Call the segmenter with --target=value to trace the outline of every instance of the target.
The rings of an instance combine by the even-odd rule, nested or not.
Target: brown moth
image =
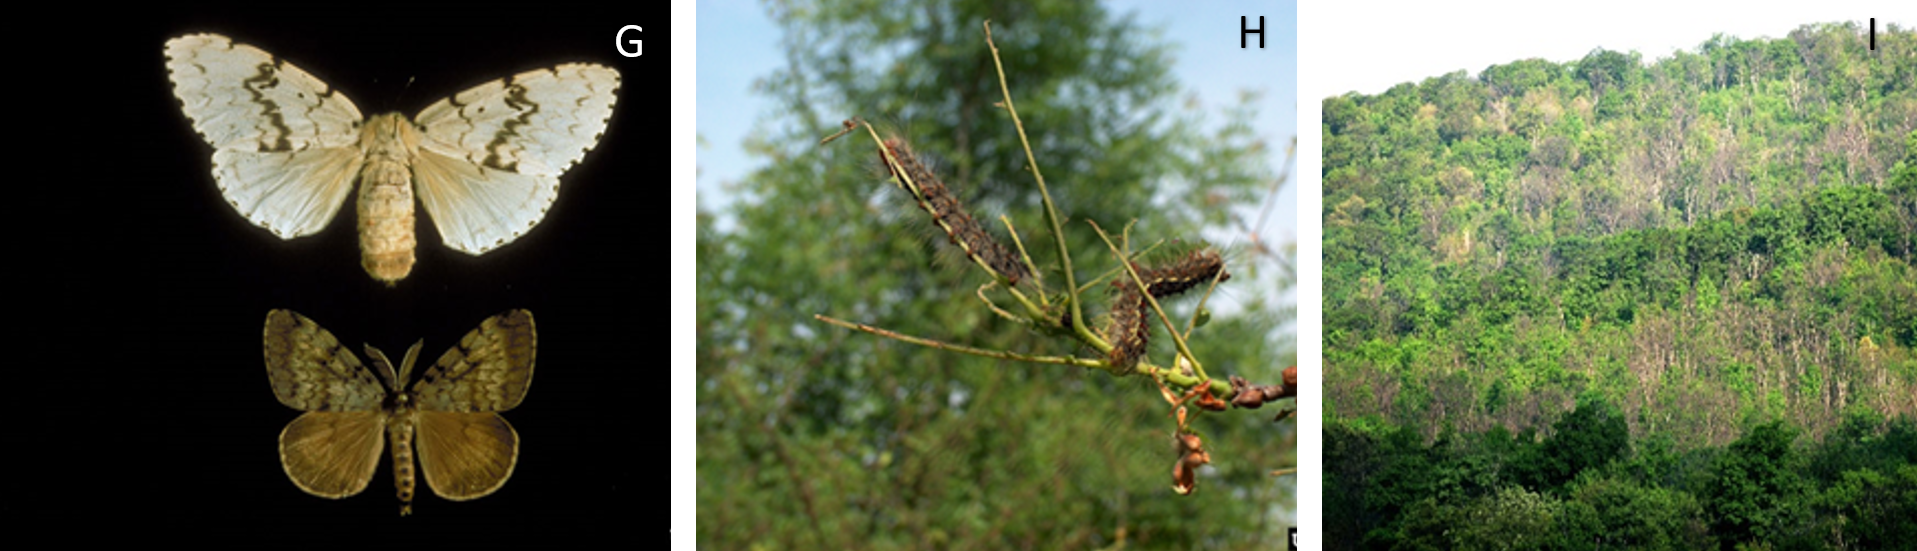
[[[288,310],[271,310],[267,316],[264,333],[265,364],[275,394],[282,404],[306,412],[287,425],[278,439],[282,464],[291,482],[307,493],[336,500],[360,493],[371,480],[383,446],[382,432],[391,441],[395,480],[404,515],[410,514],[415,482],[413,471],[414,441],[417,437],[420,469],[434,493],[447,500],[464,501],[489,495],[506,483],[516,464],[519,440],[512,426],[497,413],[515,408],[527,394],[534,366],[536,335],[530,312],[515,310],[487,319],[445,354],[408,390],[403,390],[424,341],[412,345],[396,372],[385,354],[369,345],[364,348],[375,368],[369,371],[352,352],[310,319]]]

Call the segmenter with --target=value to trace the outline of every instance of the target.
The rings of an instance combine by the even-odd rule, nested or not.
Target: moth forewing
[[[421,410],[445,412],[502,412],[514,408],[524,399],[533,376],[536,353],[536,332],[532,315],[524,310],[515,310],[488,319],[461,339],[459,345],[448,350],[413,386],[413,395]]]
[[[194,34],[169,39],[164,48],[169,76],[184,113],[192,119],[195,128],[213,148],[225,150],[284,151],[351,146],[357,139],[356,128],[363,117],[353,102],[307,72],[264,51],[217,34]]]
[[[269,380],[279,401],[289,407],[304,411],[371,411],[380,409],[388,393],[358,359],[327,331],[303,316],[287,310],[273,310],[268,313],[264,331],[264,358]]]
[[[259,49],[213,34],[194,34],[168,40],[165,50],[169,75],[182,108],[204,140],[213,147],[214,180],[227,201],[248,220],[284,239],[317,233],[333,218],[359,174],[361,113],[353,103],[310,74]]]

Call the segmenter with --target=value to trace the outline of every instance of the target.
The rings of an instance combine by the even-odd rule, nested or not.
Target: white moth
[[[353,102],[304,71],[261,50],[214,34],[198,34],[169,39],[165,47],[170,80],[195,130],[213,147],[213,176],[225,199],[247,219],[285,239],[317,233],[330,222],[356,181],[360,182],[358,208],[362,266],[371,276],[390,285],[408,276],[415,260],[414,189],[447,246],[477,256],[516,239],[542,219],[557,195],[560,176],[596,144],[609,119],[619,83],[617,71],[600,65],[575,63],[527,72],[482,84],[430,105],[410,120],[395,112],[364,118]]]

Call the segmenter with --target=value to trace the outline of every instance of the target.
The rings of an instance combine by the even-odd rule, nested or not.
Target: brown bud
[[[1229,378],[1233,393],[1231,403],[1237,407],[1247,409],[1256,409],[1262,406],[1264,399],[1262,391],[1241,377],[1232,374]]]
[[[1174,481],[1173,490],[1180,495],[1188,495],[1195,491],[1195,472],[1198,466],[1210,463],[1209,453],[1202,449],[1202,441],[1198,436],[1189,434],[1179,434],[1175,436],[1178,446],[1179,459],[1174,465],[1173,475]]]
[[[1178,495],[1188,495],[1195,491],[1195,480],[1194,471],[1187,468],[1185,462],[1181,460],[1175,464],[1173,473],[1174,481],[1172,488]]]

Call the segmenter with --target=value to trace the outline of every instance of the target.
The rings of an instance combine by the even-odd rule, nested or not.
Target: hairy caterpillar
[[[1223,259],[1217,252],[1209,250],[1200,250],[1189,253],[1168,265],[1160,267],[1147,267],[1137,266],[1140,278],[1147,286],[1148,292],[1155,298],[1162,298],[1179,294],[1187,290],[1210,281],[1216,276],[1221,282],[1230,279],[1228,272],[1220,276],[1219,272],[1223,269]]]
[[[1119,367],[1131,367],[1144,353],[1149,340],[1150,318],[1145,312],[1146,304],[1144,296],[1127,275],[1112,283],[1116,290],[1110,310],[1110,321],[1105,334],[1113,347],[1108,356],[1109,363]],[[1154,298],[1164,298],[1178,294],[1216,278],[1220,281],[1229,280],[1230,274],[1224,270],[1222,257],[1216,251],[1200,250],[1191,252],[1168,264],[1156,267],[1134,266],[1147,292]]]
[[[1119,286],[1110,309],[1110,320],[1105,334],[1112,346],[1107,358],[1114,367],[1131,368],[1145,352],[1149,338],[1148,317],[1144,315],[1145,302],[1135,286],[1128,283]]]
[[[1006,247],[993,237],[970,215],[937,175],[918,157],[902,139],[895,137],[884,141],[880,160],[890,177],[903,189],[911,193],[920,207],[932,216],[934,224],[947,234],[951,242],[959,247],[977,263],[1005,279],[1009,285],[1015,286],[1030,275],[1024,263]]]

